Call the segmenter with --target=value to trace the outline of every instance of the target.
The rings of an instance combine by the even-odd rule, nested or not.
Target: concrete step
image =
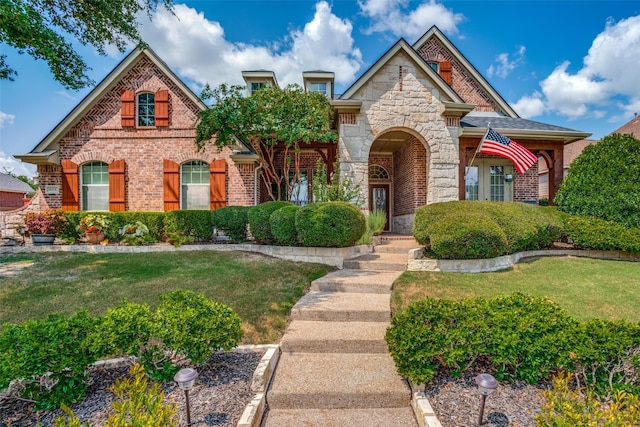
[[[375,293],[390,294],[393,282],[400,276],[401,271],[391,271],[387,272],[347,269],[342,269],[328,274],[323,277],[313,281],[311,287],[311,291],[334,292],[363,293]]]
[[[389,294],[332,292],[311,291],[301,298],[292,309],[291,314],[293,320],[329,321],[346,322],[350,321],[367,322],[388,322],[390,318],[390,299]]]
[[[388,347],[384,338],[389,322],[336,322],[295,320],[290,323],[280,343],[282,352],[331,353],[388,353]]]
[[[267,394],[267,403],[271,409],[346,408],[380,408],[409,407],[411,395],[408,385],[396,372],[395,366],[389,354],[315,353],[291,353],[283,352],[270,389]]]
[[[408,254],[378,253],[370,253],[344,262],[344,269],[358,269],[380,271],[406,271],[408,259]]]
[[[374,246],[374,253],[389,253],[402,254],[407,255],[410,249],[419,248],[421,247],[416,241],[401,241],[390,243],[385,243],[378,245]]]
[[[417,423],[411,407],[407,406],[399,408],[377,408],[355,409],[285,409],[269,410],[262,427],[298,427],[305,426],[328,427],[363,426],[390,427],[416,427]]]

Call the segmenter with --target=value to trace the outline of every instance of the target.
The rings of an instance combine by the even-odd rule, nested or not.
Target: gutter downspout
[[[261,168],[262,170],[262,165],[258,165],[254,170],[254,206],[258,205],[258,172]]]

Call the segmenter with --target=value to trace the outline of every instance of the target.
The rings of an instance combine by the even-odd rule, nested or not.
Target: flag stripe
[[[497,155],[511,160],[514,164],[518,173],[523,174],[532,166],[537,162],[537,157],[523,146],[494,130],[489,128],[485,137],[481,142],[479,149],[481,153]]]

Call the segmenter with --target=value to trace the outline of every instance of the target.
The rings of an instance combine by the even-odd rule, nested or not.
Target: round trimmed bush
[[[571,214],[597,217],[605,220],[618,222],[628,227],[640,227],[640,141],[631,135],[614,134],[606,137],[596,144],[587,146],[579,157],[575,159],[554,200],[560,210]]]
[[[366,218],[359,208],[346,202],[324,202],[322,203],[312,203],[301,208],[296,215],[296,227],[300,242],[306,247],[344,247],[353,245],[366,231]]]
[[[246,240],[247,221],[247,213],[250,208],[243,206],[228,206],[211,211],[212,219],[212,225],[216,226],[234,241],[240,242]]]
[[[274,243],[275,239],[271,229],[270,218],[271,214],[277,210],[283,207],[292,205],[292,203],[285,201],[271,201],[251,207],[248,211],[248,217],[249,227],[251,234],[257,242],[267,244]]]
[[[295,223],[296,214],[300,209],[300,207],[293,205],[289,206],[285,206],[273,212],[270,217],[271,231],[277,244],[287,246],[294,246],[298,244],[298,238]]]

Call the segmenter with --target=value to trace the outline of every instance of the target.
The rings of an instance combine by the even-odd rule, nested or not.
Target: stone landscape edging
[[[266,392],[268,388],[280,357],[280,349],[279,345],[259,345],[257,346],[247,346],[245,347],[266,348],[266,350],[254,373],[251,389],[255,393],[253,398],[246,406],[235,427],[256,427],[260,426],[266,407]]]
[[[0,246],[0,254],[36,253],[51,252],[79,252],[100,254],[113,253],[138,253],[176,251],[197,251],[201,250],[222,251],[233,251],[252,252],[290,261],[326,264],[343,269],[344,261],[373,252],[373,245],[360,245],[341,248],[309,247],[275,246],[243,243],[241,244],[207,244],[185,245],[178,247],[166,244],[142,246],[108,245],[77,245],[25,246]]]
[[[529,251],[525,251],[499,257],[488,259],[454,260],[448,260],[423,258],[423,248],[419,248],[409,250],[407,271],[416,271],[450,272],[469,273],[491,272],[509,268],[516,264],[523,259],[536,257],[557,256],[567,256],[584,257],[600,259],[629,261],[640,262],[640,253],[633,253],[622,251],[588,250],[572,249],[553,249]]]

